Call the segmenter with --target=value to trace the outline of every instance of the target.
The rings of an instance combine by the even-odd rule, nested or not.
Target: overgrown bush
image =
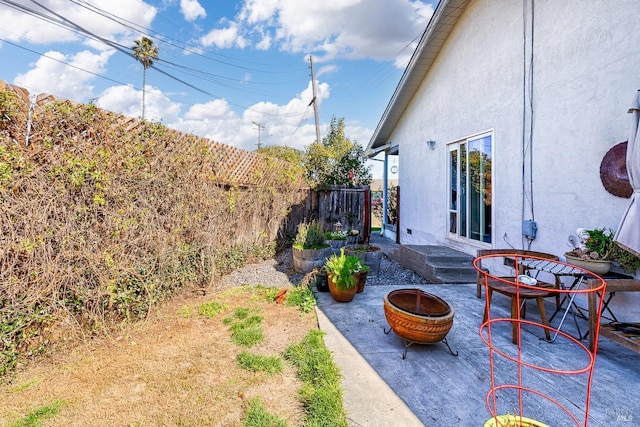
[[[144,319],[155,304],[187,286],[209,286],[219,276],[252,261],[273,257],[276,237],[292,205],[299,203],[307,192],[293,190],[304,178],[283,180],[284,163],[275,159],[264,161],[250,153],[171,130],[159,124],[138,121],[98,109],[95,105],[80,105],[56,101],[34,109],[28,143],[24,138],[25,127],[15,133],[15,127],[23,123],[27,108],[19,108],[21,99],[0,85],[0,110],[5,117],[0,123],[0,321],[0,375],[13,368],[21,356],[41,353],[61,330],[55,331],[58,324],[76,325],[86,333],[99,334],[115,321]],[[247,168],[238,176],[237,159],[246,160]],[[254,184],[241,185],[233,180],[245,180]],[[70,327],[63,333],[76,333]]]

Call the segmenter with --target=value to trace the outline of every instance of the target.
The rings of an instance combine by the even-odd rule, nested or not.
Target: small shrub
[[[286,295],[286,304],[289,306],[295,306],[299,308],[303,313],[307,313],[311,311],[316,305],[316,299],[310,287],[305,285],[301,285],[297,287],[289,290]]]
[[[324,241],[325,239],[325,234],[321,225],[317,221],[313,221],[309,223],[304,222],[298,225],[298,228],[294,243],[297,248],[306,249],[313,249],[322,248],[327,246]]]

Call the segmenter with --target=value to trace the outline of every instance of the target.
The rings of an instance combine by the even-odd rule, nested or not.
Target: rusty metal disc
[[[604,187],[610,193],[616,196],[624,198],[630,198],[633,192],[629,179],[626,166],[626,162],[627,140],[613,146],[604,156],[600,166],[600,177]]]

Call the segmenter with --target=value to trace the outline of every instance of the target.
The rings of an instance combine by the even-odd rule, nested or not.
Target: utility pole
[[[320,134],[319,124],[317,98],[316,91],[316,87],[313,68],[313,63],[311,55],[309,57],[311,74],[312,84],[312,88],[313,98],[309,105],[313,104],[314,108],[315,122],[317,143],[319,144],[321,143]]]
[[[266,128],[260,123],[253,121],[251,122],[258,127],[258,141],[257,146],[259,150],[261,147],[261,131]]]

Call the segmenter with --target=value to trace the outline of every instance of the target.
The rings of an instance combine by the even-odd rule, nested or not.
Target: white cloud
[[[41,0],[40,3],[50,11],[45,10],[27,0],[16,0],[16,3],[28,9],[32,9],[49,16],[52,20],[60,22],[63,18],[74,23],[92,33],[105,39],[114,40],[125,37],[131,37],[132,30],[108,17],[112,13],[126,21],[134,22],[143,27],[149,27],[157,12],[155,8],[141,1],[119,0],[94,0],[88,8],[70,1],[50,0]],[[81,36],[63,25],[58,25],[38,18],[24,11],[6,6],[0,6],[0,37],[16,42],[23,41],[39,44],[62,42],[81,41],[98,49],[110,49],[106,44]]]
[[[126,116],[138,118],[142,116],[142,91],[136,89],[130,86],[114,86],[105,90],[98,98],[97,104],[100,108],[124,114]],[[147,84],[145,98],[145,119],[152,121],[162,122],[165,124],[173,122],[177,120],[180,112],[180,105],[172,101],[158,89]]]
[[[233,22],[223,21],[224,26],[212,30],[201,41],[206,46],[215,45],[219,47],[242,46],[251,41],[258,50],[274,45],[291,53],[303,53],[314,52],[320,61],[342,58],[355,60],[366,58],[381,60],[395,59],[398,67],[406,66],[408,56],[399,54],[413,40],[423,32],[433,12],[433,5],[418,0],[327,0],[320,2],[303,2],[299,0],[246,0]]]
[[[194,21],[199,18],[206,18],[206,11],[197,0],[180,0],[180,6],[181,12],[186,20],[190,22]]]
[[[239,26],[235,23],[229,23],[229,25],[225,28],[211,30],[209,33],[202,37],[200,41],[205,47],[214,46],[221,49],[234,47],[243,48],[247,45],[247,42],[242,35],[239,34]]]
[[[93,86],[89,83],[96,77],[89,73],[99,74],[103,72],[105,66],[114,51],[104,51],[98,54],[85,50],[72,55],[65,55],[56,51],[48,51],[32,65],[32,69],[22,74],[17,75],[14,81],[17,85],[25,87],[33,93],[48,93],[60,98],[77,99],[87,99],[93,96]]]
[[[184,118],[188,120],[202,120],[225,119],[235,119],[237,117],[230,108],[228,102],[223,99],[218,99],[202,104],[195,104],[184,114]]]

